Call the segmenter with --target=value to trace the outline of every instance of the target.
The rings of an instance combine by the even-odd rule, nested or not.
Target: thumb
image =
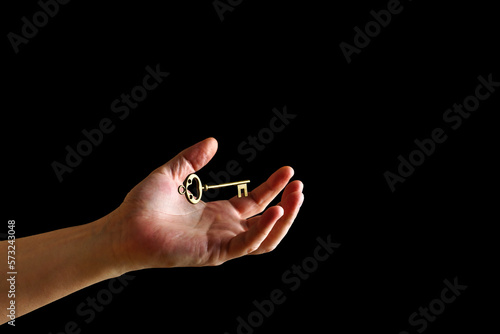
[[[159,171],[163,173],[168,172],[174,177],[185,178],[188,174],[196,172],[208,163],[214,156],[217,150],[218,144],[216,138],[210,137],[191,146],[182,151],[164,165],[159,168]]]

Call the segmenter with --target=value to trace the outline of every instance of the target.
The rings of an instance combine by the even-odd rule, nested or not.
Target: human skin
[[[16,239],[16,318],[76,291],[106,279],[117,277],[129,271],[151,268],[195,267],[219,265],[229,260],[248,255],[257,255],[272,251],[284,237],[295,219],[304,200],[302,181],[289,182],[293,175],[292,167],[282,167],[245,197],[206,203],[201,201],[195,205],[188,202],[184,196],[179,195],[178,188],[188,174],[196,172],[208,163],[216,153],[217,141],[213,138],[208,138],[184,150],[168,162],[155,170],[129,192],[120,206],[109,214],[91,223],[62,229],[42,234]],[[0,280],[2,324],[10,320],[7,316],[9,281]],[[284,188],[280,204],[265,209],[269,204]],[[4,273],[9,272],[6,260],[0,264]],[[0,242],[0,249],[7,251],[8,242]]]

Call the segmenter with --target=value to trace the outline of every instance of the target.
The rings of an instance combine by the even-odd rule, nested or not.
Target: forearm
[[[16,255],[16,290],[15,294],[16,318],[81,289],[103,280],[123,275],[123,270],[118,266],[113,252],[110,232],[105,229],[107,216],[91,223],[63,229],[28,237],[16,239],[15,245]],[[1,316],[0,325],[10,320],[7,316],[9,283],[5,278],[0,283],[0,300]],[[4,274],[10,271],[7,267],[7,261],[3,260],[0,266]],[[8,243],[4,240],[1,244],[2,253],[6,255]]]

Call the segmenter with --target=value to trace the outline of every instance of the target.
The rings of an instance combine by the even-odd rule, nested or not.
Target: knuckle
[[[251,254],[255,252],[258,248],[259,247],[249,247],[251,248],[247,249],[247,254]]]

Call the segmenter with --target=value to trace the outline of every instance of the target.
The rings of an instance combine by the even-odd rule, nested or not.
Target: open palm
[[[283,238],[296,217],[303,200],[301,181],[294,181],[287,186],[278,205],[269,208],[259,215],[287,184],[293,175],[293,170],[289,167],[283,167],[270,176],[268,180],[244,197],[205,203],[201,201],[195,205],[188,202],[177,190],[188,174],[196,172],[209,162],[217,150],[217,141],[211,137],[186,149],[164,165],[154,171],[145,179],[131,190],[115,214],[120,219],[115,219],[113,223],[117,225],[119,243],[127,262],[133,264],[135,269],[158,267],[200,266],[220,264],[228,260],[250,254],[260,254],[273,250]]]

